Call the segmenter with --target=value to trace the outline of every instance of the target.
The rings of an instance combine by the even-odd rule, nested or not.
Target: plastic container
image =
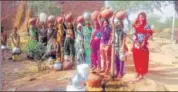
[[[78,73],[76,74],[75,75],[72,79],[72,85],[76,88],[81,88],[85,87],[85,79]]]
[[[87,80],[89,72],[89,65],[87,64],[79,64],[81,65],[77,65],[77,72],[86,80]]]
[[[42,12],[41,14],[40,12],[39,18],[40,22],[44,22],[45,24],[47,17],[47,15],[46,14]]]

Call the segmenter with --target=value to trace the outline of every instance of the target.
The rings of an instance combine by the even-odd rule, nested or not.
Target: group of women
[[[57,60],[62,62],[65,61],[74,62],[78,64],[86,63],[90,65],[92,70],[96,70],[98,72],[108,74],[111,72],[111,61],[112,55],[111,51],[113,46],[115,47],[114,52],[114,70],[116,71],[116,75],[119,79],[123,77],[124,73],[124,63],[126,60],[126,58],[128,50],[126,42],[127,33],[125,33],[124,28],[123,20],[119,19],[117,19],[112,23],[107,19],[97,17],[90,22],[91,21],[78,22],[65,21],[65,19],[61,19],[64,21],[59,22],[53,21],[46,23],[39,23],[39,25],[32,25],[32,23],[29,27],[29,31],[30,39],[39,42],[47,47],[45,55],[44,54],[45,58],[50,57],[52,57]],[[142,79],[145,74],[147,73],[148,69],[149,54],[148,45],[148,40],[151,35],[152,37],[152,31],[149,25],[147,24],[146,15],[144,12],[140,12],[138,16],[133,24],[133,28],[136,30],[134,32],[133,47],[132,49],[134,62],[135,64],[135,68],[138,75],[137,77],[138,79]],[[1,37],[1,42],[3,45],[3,37]],[[113,30],[115,30],[114,34],[113,35]]]

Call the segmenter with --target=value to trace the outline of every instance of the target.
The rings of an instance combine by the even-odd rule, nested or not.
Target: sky
[[[161,7],[162,11],[163,12],[157,11],[159,10],[155,10],[151,13],[149,14],[152,14],[160,16],[160,21],[163,22],[168,18],[172,18],[172,17],[174,14],[174,6],[175,5],[171,4],[167,6],[163,8],[164,7]],[[142,11],[141,9],[139,12],[138,10],[138,12],[134,14],[130,14],[129,19],[132,20],[133,20],[137,17],[138,13]],[[108,1],[105,1],[106,7],[108,5]]]
[[[159,16],[160,17],[160,21],[163,22],[168,18],[172,18],[174,14],[174,6],[173,5],[169,5],[165,7],[163,7],[165,8],[161,7],[162,11],[163,12],[161,12],[157,10],[155,10],[151,13],[148,14],[153,14]],[[136,18],[139,12],[143,11],[141,10],[139,11],[135,14],[131,14],[129,17],[131,20]]]

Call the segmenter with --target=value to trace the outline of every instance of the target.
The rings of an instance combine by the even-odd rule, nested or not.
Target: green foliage
[[[29,40],[29,42],[27,44],[27,51],[33,55],[35,59],[40,60],[44,53],[45,53],[46,49],[46,47],[35,40]]]
[[[55,16],[59,15],[60,11],[60,8],[55,5],[54,1],[28,1],[28,7],[29,5],[30,9],[31,7],[37,17],[41,12],[47,13],[45,14],[49,15],[55,15]]]

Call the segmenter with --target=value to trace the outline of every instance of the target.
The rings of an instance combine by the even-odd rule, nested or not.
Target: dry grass
[[[25,69],[20,70],[22,71],[17,72],[18,76],[21,78],[28,76],[30,76],[41,73],[48,73],[46,72],[50,71],[46,64],[42,64],[42,69],[43,70],[39,71],[38,70],[37,64],[29,64],[25,66]]]
[[[125,82],[121,81],[110,81],[106,82],[105,86],[107,87],[105,88],[107,92],[108,91],[131,91],[128,87],[128,86]]]
[[[161,29],[163,30],[156,31],[156,35],[154,36],[162,38],[166,38],[170,39],[171,37],[171,29],[169,28],[165,28],[167,29]]]

